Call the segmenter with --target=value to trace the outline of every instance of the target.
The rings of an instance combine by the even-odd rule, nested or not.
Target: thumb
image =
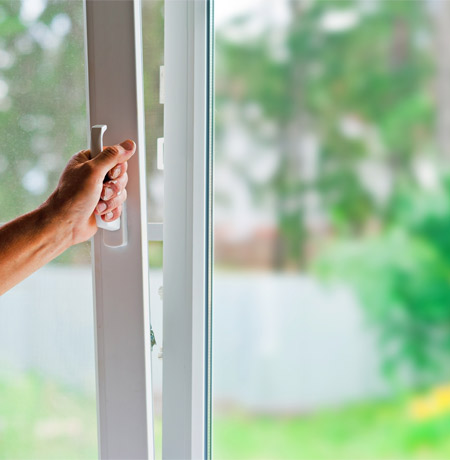
[[[113,146],[109,146],[105,148],[94,158],[91,161],[106,175],[108,171],[118,164],[126,162],[131,156],[135,153],[136,147],[135,143],[131,140],[127,140],[119,144]]]

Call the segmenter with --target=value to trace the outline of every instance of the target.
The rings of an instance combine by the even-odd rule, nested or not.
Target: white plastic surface
[[[210,317],[209,313],[210,297],[207,268],[207,205],[209,201],[207,193],[208,173],[206,161],[209,154],[207,115],[208,64],[207,59],[208,44],[207,33],[209,0],[165,0],[164,18],[165,22],[164,60],[165,74],[164,139],[164,198],[163,257],[164,299],[163,326],[164,350],[162,404],[162,458],[166,460],[175,459],[209,459],[208,438],[208,399],[209,365],[207,361],[207,323]]]
[[[128,234],[126,245],[119,247],[106,243],[107,238],[113,238],[122,232],[98,230],[93,239],[93,269],[94,277],[96,366],[99,449],[98,456],[100,460],[154,460],[152,402],[151,353],[149,291],[146,184],[145,165],[145,126],[143,100],[141,22],[141,1],[85,0],[86,11],[87,61],[89,97],[89,129],[94,125],[106,124],[109,128],[104,134],[104,144],[113,145],[126,139],[133,139],[136,143],[136,154],[128,161],[127,214],[120,225]]]
[[[164,138],[158,138],[157,141],[157,169],[160,170],[164,170]]]

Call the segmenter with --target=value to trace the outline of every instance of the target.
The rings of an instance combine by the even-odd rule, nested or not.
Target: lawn
[[[367,403],[339,410],[328,411],[302,417],[258,417],[242,414],[216,418],[214,422],[214,458],[219,460],[232,459],[302,459],[306,460],[323,459],[331,460],[396,459],[450,459],[450,415],[446,414],[425,420],[413,420],[409,414],[407,401],[392,401],[385,403]]]
[[[372,402],[300,416],[280,417],[256,415],[234,411],[215,416],[213,428],[214,437],[213,450],[214,458],[220,460],[257,459],[353,459],[450,459],[450,398],[448,393],[439,393],[435,399],[431,391],[427,396],[410,395],[387,402]],[[97,459],[95,399],[45,380],[35,375],[30,374],[25,377],[0,380],[0,459]],[[161,422],[155,421],[157,458],[161,457]]]

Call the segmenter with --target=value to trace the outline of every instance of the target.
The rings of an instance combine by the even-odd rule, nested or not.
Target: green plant
[[[430,192],[408,189],[397,195],[394,208],[394,223],[378,234],[355,240],[338,240],[325,247],[316,264],[316,270],[322,278],[347,281],[354,287],[369,318],[379,332],[379,343],[384,356],[383,367],[387,375],[393,377],[406,370],[411,373],[417,384],[422,385],[446,374],[450,357],[450,245],[448,236],[450,231],[450,182],[447,178],[438,191]]]

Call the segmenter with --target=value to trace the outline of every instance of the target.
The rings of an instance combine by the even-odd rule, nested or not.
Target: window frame
[[[212,114],[212,0],[165,0],[165,36],[164,81],[165,93],[164,130],[164,190],[165,196],[163,264],[164,284],[163,331],[164,350],[163,375],[163,459],[197,459],[210,458],[211,368],[211,257],[212,246],[211,218],[212,144],[211,140]]]
[[[128,237],[127,246],[112,248],[105,245],[103,240],[105,230],[99,229],[92,242],[95,326],[97,400],[99,458],[124,458],[131,459],[154,458],[154,452],[151,379],[150,313],[149,308],[147,219],[143,87],[141,4],[140,0],[85,0],[87,81],[89,116],[89,126],[106,123],[105,145],[112,145],[128,138],[135,139],[138,149],[129,162],[128,173],[129,177],[126,221]]]
[[[163,232],[164,290],[163,329],[164,351],[163,380],[163,458],[210,458],[211,310],[211,165],[211,149],[212,0],[165,0],[165,53],[164,176],[165,203]],[[143,91],[141,0],[85,0],[89,125],[108,124],[104,145],[111,145],[127,138],[137,139],[137,152],[129,163],[127,214],[128,245],[112,249],[103,243],[104,230],[99,230],[92,242],[95,306],[99,458],[154,458],[153,419],[151,383],[150,319],[148,281],[148,227],[154,240],[153,228],[147,226],[146,184]]]

